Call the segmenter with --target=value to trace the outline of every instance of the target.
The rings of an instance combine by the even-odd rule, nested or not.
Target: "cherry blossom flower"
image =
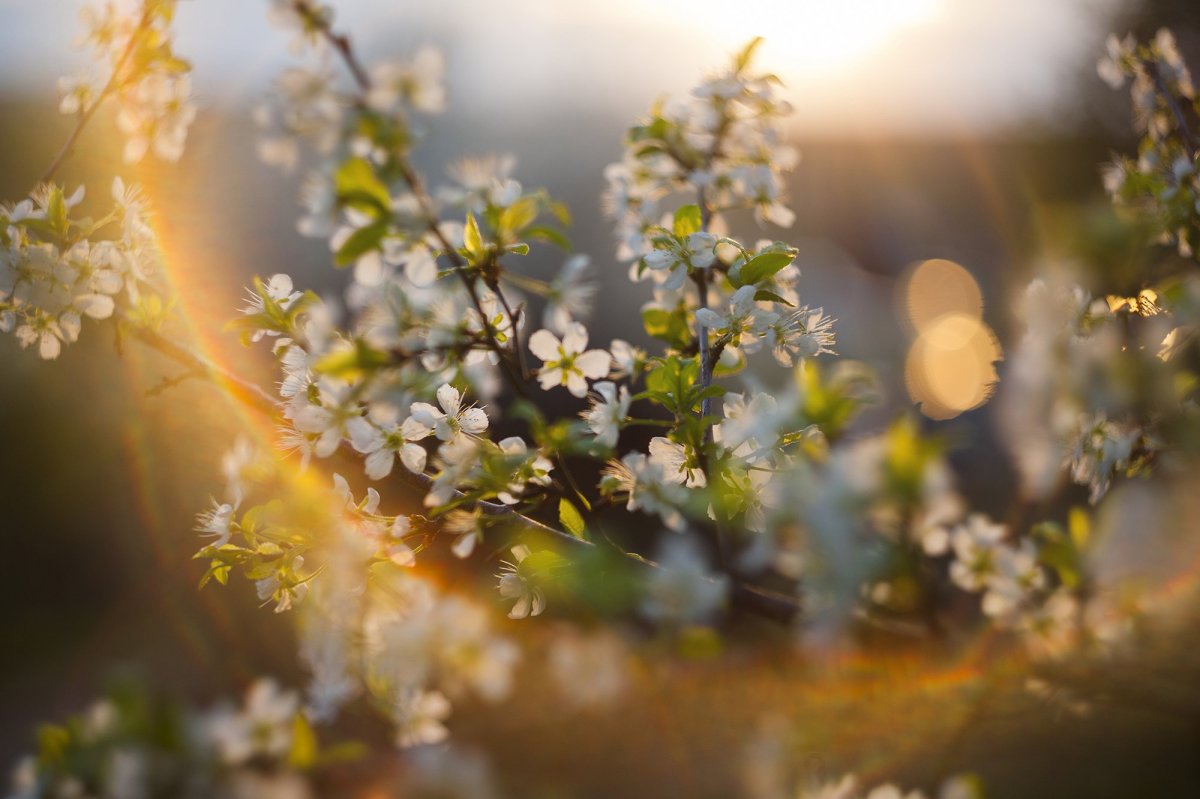
[[[971,515],[964,524],[957,526],[950,537],[956,559],[951,565],[951,576],[955,583],[967,591],[979,591],[986,587],[988,580],[996,571],[995,553],[1008,532],[1005,526],[991,522],[985,515],[976,513]]]
[[[367,103],[376,111],[391,112],[397,110],[401,103],[406,103],[416,110],[428,113],[441,113],[445,108],[445,90],[443,85],[444,61],[441,51],[427,46],[419,49],[409,61],[386,61],[378,64],[371,69],[371,88],[367,95]]]
[[[706,477],[694,453],[688,448],[665,437],[653,437],[649,444],[650,462],[659,466],[662,470],[664,480],[669,483],[683,483],[690,488],[698,488],[706,486]]]
[[[599,444],[609,447],[616,447],[620,431],[627,418],[631,402],[631,398],[627,387],[623,386],[618,387],[610,381],[602,381],[594,384],[593,389],[596,393],[591,405],[581,415]]]
[[[498,576],[498,590],[502,598],[517,600],[507,616],[512,619],[521,619],[539,615],[545,610],[545,593],[528,576],[522,573],[520,566],[531,554],[529,548],[523,545],[518,545],[511,548],[515,562],[503,561]]]
[[[691,537],[668,536],[665,541],[658,559],[659,568],[648,577],[641,609],[644,615],[654,621],[672,623],[701,623],[709,619],[724,601],[728,590],[728,579],[722,575],[710,574],[696,543]]]
[[[357,417],[348,421],[346,427],[352,446],[357,452],[366,455],[365,466],[366,473],[371,479],[379,480],[391,473],[397,455],[404,466],[413,473],[422,473],[425,469],[427,454],[425,448],[415,442],[429,435],[422,426],[388,423],[378,426],[364,417]],[[423,433],[415,438],[418,432]]]
[[[445,442],[455,441],[463,436],[479,436],[488,428],[488,418],[483,410],[474,406],[463,407],[461,393],[450,384],[443,384],[436,392],[440,409],[428,403],[418,402],[411,405],[411,415],[401,426],[401,435],[406,441],[415,442],[432,435]]]
[[[661,286],[667,290],[675,290],[682,286],[691,269],[708,269],[716,259],[715,250],[718,238],[711,233],[697,232],[688,235],[682,239],[670,238],[661,249],[655,249],[645,255],[643,259],[646,266],[652,271],[665,274]]]
[[[537,330],[529,339],[529,350],[545,363],[538,374],[540,384],[544,391],[557,386],[565,386],[572,395],[581,398],[586,396],[589,379],[598,380],[607,376],[611,363],[610,353],[600,349],[585,350],[588,340],[587,329],[581,323],[571,323],[561,340],[547,329]]]
[[[586,255],[572,255],[564,263],[560,272],[549,284],[542,321],[544,327],[559,335],[565,335],[572,322],[586,317],[591,311],[593,299],[596,292],[596,285],[580,279],[591,261]]]
[[[445,740],[450,733],[443,723],[450,715],[452,708],[448,699],[439,691],[424,691],[416,689],[409,689],[401,692],[396,701],[393,714],[393,719],[396,725],[396,744],[403,748],[438,743]]]
[[[214,744],[220,758],[226,764],[236,766],[247,762],[256,756],[275,758],[286,754],[292,744],[293,720],[299,708],[299,700],[295,693],[282,690],[273,679],[260,679],[251,685],[246,694],[244,706],[240,709],[227,708],[216,711],[206,719],[205,732]]]

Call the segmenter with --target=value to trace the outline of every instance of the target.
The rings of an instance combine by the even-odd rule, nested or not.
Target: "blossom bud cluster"
[[[1120,88],[1130,80],[1135,130],[1141,138],[1136,159],[1122,156],[1105,168],[1104,186],[1120,206],[1130,207],[1152,224],[1164,242],[1174,243],[1182,256],[1191,257],[1198,243],[1196,232],[1200,218],[1200,128],[1196,125],[1200,111],[1191,75],[1178,50],[1174,37],[1168,29],[1161,29],[1151,42],[1139,43],[1130,36],[1120,39],[1113,35],[1107,40],[1107,52],[1097,65],[1100,76],[1114,88]]]
[[[29,198],[11,206],[0,206],[0,331],[13,332],[23,347],[35,346],[42,359],[56,359],[65,345],[78,340],[84,317],[102,321],[113,316],[122,305],[132,319],[142,324],[154,325],[165,308],[150,284],[160,270],[155,237],[147,222],[144,198],[137,187],[127,187],[119,177],[112,184],[113,208],[99,220],[79,215],[76,210],[84,198],[83,186],[68,196],[59,185],[43,184]]]
[[[88,116],[109,95],[114,95],[119,105],[117,124],[126,137],[124,161],[135,164],[151,152],[160,159],[175,162],[182,156],[189,128],[196,116],[196,105],[191,101],[190,64],[174,53],[171,27],[176,5],[175,0],[144,0],[135,8],[111,1],[99,6],[86,6],[81,13],[86,31],[79,41],[91,50],[93,59],[102,74],[100,78],[90,73],[59,79],[60,111],[65,114]]]
[[[773,75],[752,72],[749,64],[760,40],[755,40],[736,56],[728,70],[712,76],[694,89],[689,98],[656,103],[649,119],[629,130],[623,160],[606,168],[605,208],[616,221],[619,260],[633,260],[650,252],[653,230],[672,209],[666,202],[676,193],[700,186],[711,204],[722,211],[752,209],[757,220],[790,228],[795,216],[784,203],[781,175],[799,162],[796,150],[785,142],[779,127],[780,120],[792,112],[791,104],[779,97],[780,81]]]

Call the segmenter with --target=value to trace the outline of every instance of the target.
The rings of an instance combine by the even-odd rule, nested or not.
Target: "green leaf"
[[[50,228],[56,235],[65,236],[68,224],[67,219],[67,208],[62,188],[54,184],[50,190],[46,208],[45,220]]]
[[[342,245],[335,254],[335,265],[339,268],[343,268],[354,263],[361,257],[369,252],[379,249],[381,243],[389,228],[389,223],[385,220],[381,220],[365,227],[357,229]]]
[[[473,214],[468,213],[466,219],[464,231],[464,245],[467,251],[472,254],[475,260],[480,259],[485,253],[483,239],[477,222]]]
[[[518,573],[524,578],[539,582],[544,583],[553,577],[555,572],[568,565],[568,561],[560,555],[550,550],[539,550],[528,555],[517,565]]]
[[[520,241],[519,243],[511,245],[505,248],[507,252],[519,255],[527,255],[530,250],[529,244]]]
[[[700,231],[702,226],[702,215],[698,205],[692,204],[683,206],[676,210],[674,217],[673,228],[674,235],[680,237],[686,236]]]
[[[772,277],[793,261],[795,257],[795,253],[782,251],[769,251],[756,256],[740,268],[738,276],[738,286],[755,284]]]
[[[500,216],[499,225],[502,234],[515,234],[525,229],[536,219],[539,209],[538,197],[530,195],[521,198],[505,209]]]
[[[792,303],[776,293],[765,289],[759,289],[755,294],[754,300],[759,301],[767,301],[776,302],[791,307],[795,307]]]
[[[391,198],[386,186],[380,181],[370,163],[363,158],[353,157],[344,162],[335,174],[335,186],[338,198],[341,203],[373,211],[379,216],[390,214]]]
[[[38,729],[36,734],[38,745],[39,760],[44,764],[56,764],[63,760],[71,740],[71,736],[67,729],[61,726],[50,724],[43,724]]]
[[[572,224],[572,217],[569,209],[563,202],[554,201],[549,204],[549,209],[552,215],[557,219],[559,223],[565,227],[570,227]]]
[[[691,333],[688,324],[688,314],[681,306],[670,310],[652,307],[642,310],[643,324],[647,334],[664,341],[671,346],[680,349],[686,347],[690,341]]]
[[[302,771],[310,768],[316,763],[318,754],[318,744],[316,735],[311,725],[303,715],[298,713],[293,720],[293,731],[291,748],[287,759],[290,766]]]
[[[552,244],[565,251],[570,251],[572,247],[570,242],[566,235],[554,228],[543,225],[537,225],[526,228],[523,234],[525,238],[544,241]]]
[[[675,355],[667,358],[656,368],[647,374],[646,387],[651,397],[677,416],[688,415],[698,403],[699,364],[696,358],[682,359]]]
[[[387,353],[374,349],[362,339],[355,339],[353,347],[336,349],[319,359],[313,366],[314,371],[335,377],[347,379],[355,379],[390,364],[390,359]]]
[[[739,52],[735,58],[735,71],[739,73],[747,67],[752,59],[757,49],[764,41],[763,37],[755,37]]]
[[[561,498],[559,504],[559,520],[565,530],[577,538],[584,539],[586,527],[584,520],[579,512],[573,504],[565,498]]]

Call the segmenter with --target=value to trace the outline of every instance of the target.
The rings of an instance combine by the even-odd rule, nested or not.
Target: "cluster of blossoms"
[[[1061,585],[1053,588],[1033,540],[1029,538],[1016,542],[1006,541],[1007,527],[992,522],[981,514],[974,514],[950,532],[949,541],[954,557],[950,567],[950,575],[956,585],[965,591],[982,594],[982,611],[1000,627],[1017,631],[1034,655],[1051,656],[1062,654],[1074,640],[1079,628],[1079,606],[1071,589]]]
[[[1090,503],[1095,504],[1107,493],[1116,476],[1144,473],[1154,462],[1162,445],[1162,429],[1188,410],[1188,403],[1180,403],[1180,376],[1187,373],[1186,357],[1178,357],[1191,335],[1200,285],[1188,277],[1159,292],[1145,288],[1134,298],[1111,295],[1094,299],[1081,287],[1062,280],[1038,278],[1028,286],[1021,309],[1027,330],[1009,358],[1011,364],[1001,396],[1001,419],[1028,495],[1044,496],[1053,488],[1064,465],[1073,481],[1088,487]]]
[[[1135,131],[1141,136],[1137,158],[1121,158],[1107,167],[1104,176],[1105,187],[1118,205],[1132,207],[1151,224],[1165,242],[1174,242],[1183,257],[1191,256],[1198,242],[1195,238],[1200,216],[1200,180],[1198,176],[1200,149],[1200,128],[1195,127],[1200,109],[1190,73],[1177,48],[1174,37],[1168,29],[1161,29],[1151,42],[1139,43],[1131,36],[1120,39],[1114,35],[1108,38],[1106,55],[1098,64],[1099,75],[1114,88],[1121,88],[1130,79]]]
[[[447,733],[442,723],[451,710],[449,698],[469,693],[493,702],[507,697],[517,656],[514,645],[492,631],[488,608],[444,592],[412,568],[431,535],[428,520],[418,515],[383,515],[380,495],[373,489],[356,501],[346,480],[335,474],[332,490],[287,488],[287,476],[275,459],[242,442],[224,460],[225,498],[199,517],[198,530],[212,538],[196,556],[210,562],[206,578],[224,582],[235,567],[255,581],[259,597],[278,611],[297,611],[301,653],[314,675],[308,694],[308,713],[314,720],[329,721],[343,704],[369,689],[372,698],[396,721],[398,743],[403,746],[440,741]],[[250,499],[263,494],[273,499],[263,504],[250,504]]]
[[[263,604],[296,616],[302,657],[312,674],[306,706],[264,684],[253,689],[245,709],[217,712],[203,724],[215,761],[230,769],[299,756],[308,720],[330,721],[348,701],[363,695],[389,715],[402,748],[442,741],[453,701],[468,695],[492,703],[510,695],[518,653],[485,606],[444,589],[423,571],[426,550],[442,544],[460,559],[509,551],[494,584],[511,620],[543,616],[555,597],[594,578],[619,572],[599,554],[605,506],[640,512],[666,526],[655,562],[613,546],[620,568],[639,575],[623,606],[670,633],[713,622],[762,576],[788,587],[786,611],[803,608],[813,628],[863,621],[896,630],[916,617],[934,631],[942,624],[936,601],[944,582],[982,596],[982,613],[1048,655],[1083,636],[1111,640],[1115,612],[1086,607],[1085,523],[1037,525],[1022,540],[968,510],[954,488],[941,444],[904,417],[879,435],[851,437],[851,423],[873,396],[871,380],[856,364],[818,365],[835,348],[834,319],[799,302],[797,250],[774,240],[747,246],[724,234],[738,210],[786,228],[793,220],[781,197],[781,174],[797,160],[776,124],[790,107],[776,96],[777,79],[750,71],[755,41],[683,103],[664,102],[628,134],[624,159],[608,169],[607,205],[618,225],[619,255],[654,292],[641,315],[646,334],[663,345],[653,353],[619,340],[593,347],[584,321],[594,299],[585,257],[570,255],[555,278],[541,281],[511,267],[537,243],[568,249],[568,211],[541,191],[525,191],[508,157],[470,158],[451,167],[451,185],[427,187],[410,162],[423,117],[445,108],[441,55],[424,48],[408,59],[361,65],[327,8],[310,0],[275,1],[271,16],[321,63],[285,71],[258,116],[262,160],[291,170],[313,154],[319,163],[303,180],[300,233],[325,240],[337,266],[353,272],[342,303],[299,290],[287,274],[256,281],[238,324],[247,343],[269,342],[280,372],[277,395],[266,400],[281,425],[278,442],[302,461],[357,455],[369,481],[394,480],[420,492],[419,513],[382,513],[386,495],[371,486],[360,499],[340,474],[320,489],[243,443],[224,460],[225,495],[197,518],[207,581],[226,582],[235,568],[252,581]],[[1161,450],[1160,432],[1194,408],[1187,350],[1200,315],[1198,283],[1180,279],[1130,297],[1034,284],[1010,384],[1024,391],[1013,438],[1028,494],[1041,497],[1064,470],[1099,503],[1118,476],[1147,472]],[[81,198],[50,184],[0,216],[0,325],[49,359],[78,335],[82,316],[111,317],[123,292],[137,321],[152,327],[163,303],[145,290],[155,261],[140,195],[115,182],[116,210],[98,221],[71,218]],[[167,29],[174,3],[148,0],[134,18],[111,5],[89,17],[89,41],[112,65],[108,86],[68,86],[62,106],[85,121],[106,95],[119,97],[129,161],[149,151],[177,159],[191,118],[184,64],[172,54]],[[1116,43],[1108,73],[1134,76],[1143,160],[1120,169],[1122,200],[1151,193],[1169,212],[1162,226],[1187,251],[1195,224],[1194,146],[1179,99],[1193,100],[1192,86],[1168,36],[1149,46]],[[622,646],[602,637],[552,649],[551,669],[570,672],[595,659],[591,703],[616,695],[624,679]],[[793,377],[787,389],[729,391],[726,384],[762,349]],[[566,402],[588,399],[578,416],[550,420],[532,399],[538,389]],[[852,798],[863,792],[848,778],[799,795]],[[594,487],[572,476],[581,460],[601,474]],[[528,302],[541,302],[541,328],[530,331]],[[641,450],[627,429],[657,428]],[[904,795],[889,785],[868,792],[868,799]],[[525,435],[491,436],[520,420]],[[110,225],[121,232],[100,240],[93,233]],[[941,796],[972,796],[960,785]]]
[[[793,751],[794,745],[786,725],[779,718],[769,718],[762,721],[759,729],[746,744],[742,753],[740,767],[741,796],[745,799],[926,799],[927,794],[917,790],[906,791],[891,783],[865,787],[855,774],[847,774],[835,779],[821,779],[809,774],[798,773]],[[938,799],[981,799],[984,795],[981,782],[975,775],[961,774],[945,779],[934,796]]]
[[[15,205],[0,206],[0,331],[13,332],[23,347],[35,346],[43,359],[57,358],[64,345],[77,341],[85,317],[98,320],[112,318],[121,304],[134,320],[152,326],[164,309],[161,297],[155,293],[151,282],[159,272],[159,258],[155,237],[146,220],[145,203],[138,187],[127,187],[119,177],[112,184],[113,208],[99,219],[79,215],[76,209],[84,198],[83,186],[68,196],[58,185],[43,184],[27,199]]]
[[[250,686],[241,705],[225,704],[204,712],[179,707],[132,687],[120,686],[82,713],[60,724],[43,726],[37,754],[20,760],[12,775],[9,799],[73,799],[80,797],[227,797],[233,799],[272,796],[305,799],[314,795],[308,776],[321,754],[315,733],[304,715],[297,694],[281,690],[275,681],[263,678]]]
[[[171,27],[177,0],[155,0],[134,5],[110,1],[99,7],[85,6],[82,12],[85,32],[80,41],[91,50],[93,59],[104,74],[99,76],[88,73],[59,80],[60,111],[65,114],[88,116],[111,95],[119,104],[117,124],[126,137],[124,160],[128,163],[140,162],[149,152],[166,161],[177,161],[183,153],[189,128],[196,116],[196,106],[191,102],[190,65],[173,51]]]
[[[721,212],[752,208],[757,219],[790,228],[795,216],[783,203],[781,173],[792,169],[799,159],[796,150],[785,143],[777,123],[792,110],[790,104],[778,97],[779,81],[774,75],[752,73],[749,66],[760,40],[755,40],[739,53],[728,70],[713,76],[694,89],[690,98],[657,103],[648,119],[629,131],[624,159],[608,167],[605,205],[617,224],[618,258],[629,261],[648,254],[656,229],[672,209],[667,203],[673,195],[701,188],[714,209]],[[709,241],[699,237],[690,243],[704,246]]]

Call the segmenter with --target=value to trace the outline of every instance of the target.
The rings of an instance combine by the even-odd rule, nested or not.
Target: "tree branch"
[[[49,182],[63,163],[71,154],[76,143],[99,108],[120,84],[122,71],[135,49],[139,37],[149,26],[152,16],[149,6],[145,5],[138,23],[114,66],[108,81],[92,103],[80,113],[75,126],[55,157],[37,181],[37,185]]]

